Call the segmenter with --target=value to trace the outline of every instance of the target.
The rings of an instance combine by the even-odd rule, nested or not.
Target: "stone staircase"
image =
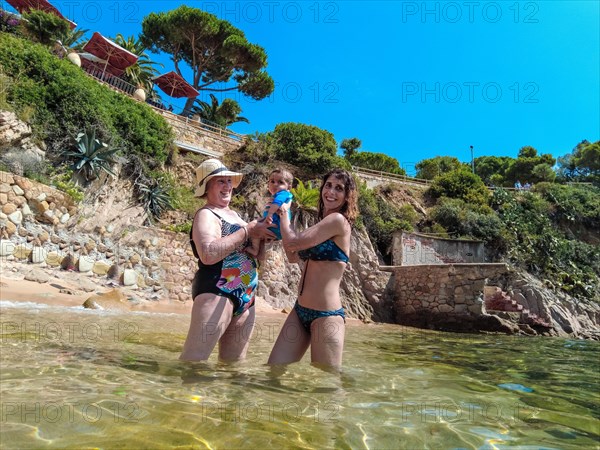
[[[489,287],[485,287],[484,296],[484,301],[486,310],[493,313],[494,312],[519,313],[518,318],[520,323],[535,327],[552,328],[551,324],[547,320],[532,312],[516,301],[498,287],[491,286]]]

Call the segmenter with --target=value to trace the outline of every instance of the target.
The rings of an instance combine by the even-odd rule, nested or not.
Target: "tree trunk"
[[[191,110],[196,99],[196,97],[192,97],[187,99],[183,110],[181,114],[183,116],[189,116],[191,112]]]

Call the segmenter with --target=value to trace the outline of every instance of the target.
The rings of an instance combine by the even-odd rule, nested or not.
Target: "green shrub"
[[[165,226],[164,229],[175,232],[180,232],[188,234],[190,233],[192,226],[191,220],[190,222],[186,222],[181,224],[169,225]]]
[[[502,241],[503,224],[490,208],[477,205],[469,204],[459,199],[442,198],[435,207],[431,210],[431,218],[455,237],[470,238],[484,241],[489,249],[494,249],[498,252],[504,249]]]
[[[282,123],[277,125],[273,131],[267,134],[266,140],[276,159],[292,164],[313,175],[324,174],[335,166],[347,167],[348,163],[337,155],[337,145],[332,133],[314,126],[298,123]]]
[[[23,20],[21,23],[25,30],[27,35],[31,36],[35,40],[45,45],[54,45],[57,39],[69,31],[70,27],[68,22],[54,14],[45,12],[37,9],[34,9],[22,14]]]
[[[445,173],[435,178],[428,192],[434,198],[445,197],[459,199],[463,200],[468,203],[482,205],[486,205],[488,202],[489,194],[488,190],[481,179],[466,168],[461,168]]]
[[[571,185],[573,186],[548,183],[537,183],[533,189],[544,199],[552,205],[551,219],[556,223],[567,222],[578,223],[593,229],[600,229],[600,188],[593,186]]]
[[[186,187],[178,184],[172,183],[171,194],[173,208],[186,212],[188,217],[192,218],[197,210],[201,205],[203,201],[194,196],[193,188]],[[232,205],[234,200],[237,196],[232,199]]]
[[[406,205],[400,208],[393,206],[381,196],[376,196],[372,190],[366,187],[366,183],[358,183],[359,193],[358,203],[360,214],[356,224],[360,227],[364,227],[367,231],[374,246],[383,257],[385,262],[391,263],[391,246],[393,233],[400,230],[409,231],[413,231],[413,227],[412,223],[416,218],[416,214],[410,205]]]
[[[84,194],[80,187],[73,181],[72,176],[73,172],[67,169],[61,173],[57,175],[53,178],[52,183],[57,189],[69,195],[73,199],[74,203],[80,203],[84,198]]]
[[[363,151],[355,152],[346,158],[352,165],[373,170],[396,174],[406,176],[406,171],[402,168],[401,168],[397,159],[383,153],[378,153]]]
[[[131,165],[132,156],[137,155],[144,163],[145,173],[161,166],[166,160],[173,135],[169,124],[148,106],[135,101],[100,84],[68,61],[58,59],[45,47],[5,33],[0,33],[0,69],[13,80],[5,96],[17,112],[32,108],[36,111],[31,120],[34,135],[40,140],[44,140],[48,147],[48,156],[57,155],[65,146],[65,136],[75,136],[80,130],[94,128],[100,141],[109,142],[121,149]]]
[[[555,212],[555,205],[533,192],[521,192],[516,194],[503,190],[496,190],[491,202],[505,228],[504,238],[508,259],[516,265],[557,284],[559,288],[573,295],[599,299],[600,255],[597,246],[566,237],[550,219]],[[541,186],[541,190],[555,188]]]

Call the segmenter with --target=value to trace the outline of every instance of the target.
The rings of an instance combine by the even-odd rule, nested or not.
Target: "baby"
[[[293,181],[293,177],[291,173],[284,169],[275,169],[269,174],[268,189],[269,193],[273,196],[270,203],[267,204],[263,213],[263,221],[269,218],[272,220],[272,226],[268,228],[277,236],[277,240],[281,240],[280,223],[280,218],[277,212],[282,204],[291,202],[293,197],[289,190],[292,186]],[[248,253],[254,256],[258,256],[260,249],[261,239],[252,239],[251,244],[245,249]]]

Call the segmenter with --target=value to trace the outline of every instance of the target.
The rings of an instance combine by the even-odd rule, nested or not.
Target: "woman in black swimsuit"
[[[298,299],[282,328],[269,358],[269,364],[286,364],[299,361],[310,345],[312,364],[328,367],[341,367],[345,331],[345,317],[341,302],[339,289],[343,274],[349,259],[351,226],[358,214],[357,200],[358,196],[356,185],[351,175],[343,170],[335,169],[325,176],[320,190],[318,223],[298,234],[291,228],[286,205],[280,208],[282,242],[291,262],[305,261],[300,283]]]
[[[275,238],[274,234],[267,229],[268,224],[255,221],[246,224],[237,213],[229,208],[233,190],[241,182],[242,174],[230,171],[217,159],[207,159],[196,170],[197,187],[195,196],[207,199],[205,206],[197,211],[193,221],[190,237],[193,252],[198,259],[199,267],[192,285],[192,296],[194,301],[190,326],[180,359],[188,361],[199,361],[208,359],[215,346],[219,342],[219,360],[224,361],[237,361],[245,357],[255,320],[254,301],[258,279],[256,259],[243,251],[247,238]]]

